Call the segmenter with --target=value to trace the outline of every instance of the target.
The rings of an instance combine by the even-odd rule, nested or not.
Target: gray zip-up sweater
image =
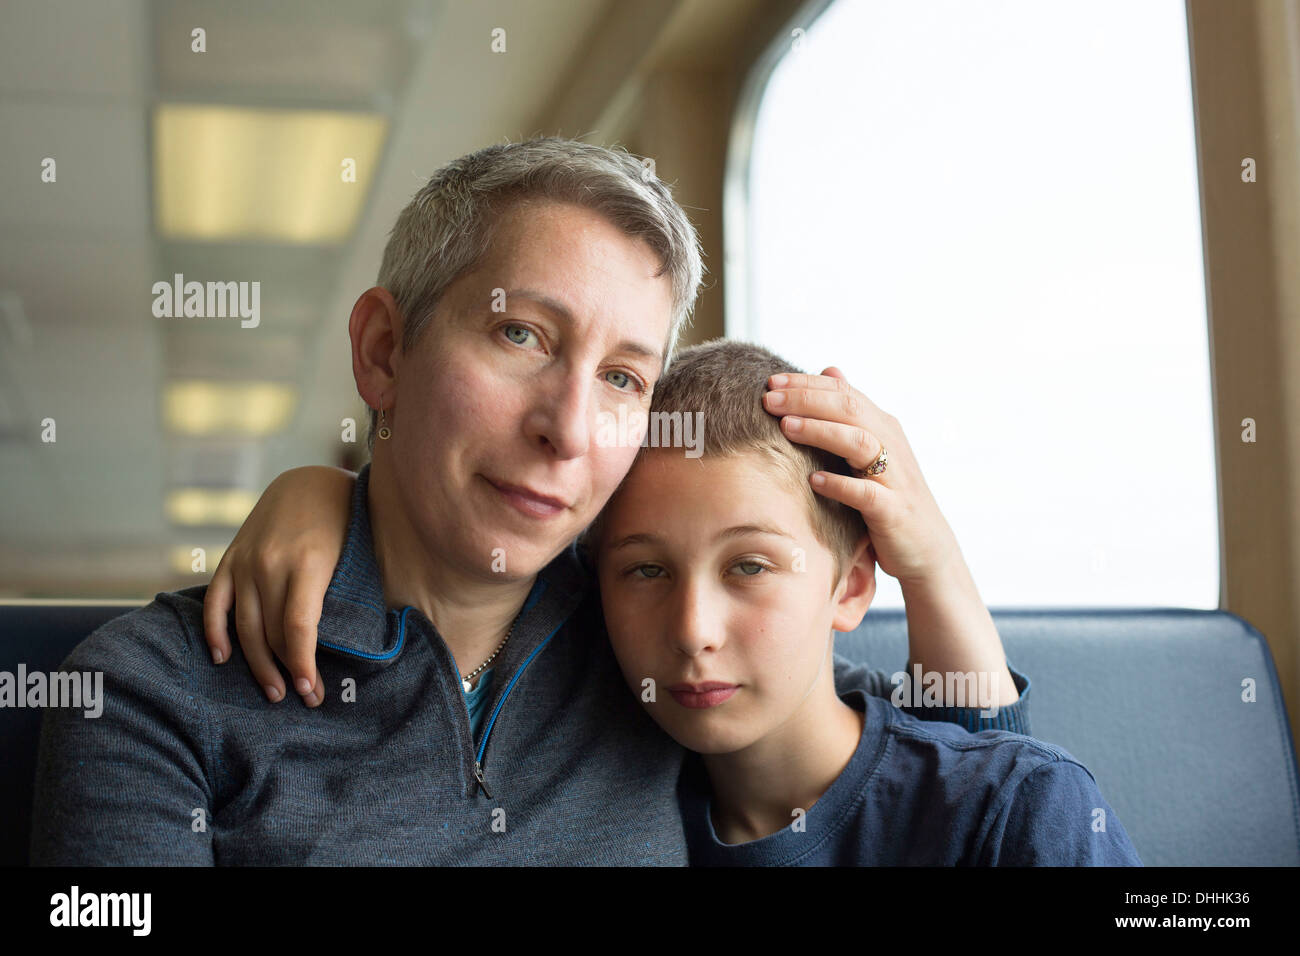
[[[319,627],[318,661],[327,699],[313,710],[290,698],[273,705],[251,678],[237,643],[230,663],[213,666],[202,633],[203,586],[157,596],[152,604],[107,623],[74,649],[61,670],[104,672],[104,713],[94,720],[73,709],[50,709],[44,714],[35,792],[31,861],[45,865],[510,864],[685,865],[688,856],[675,791],[684,751],[648,717],[624,682],[604,632],[590,576],[572,547],[541,572],[497,664],[497,678],[478,739],[474,740],[455,662],[430,621],[416,609],[386,610],[369,526],[366,468],[357,480],[345,549],[328,590]],[[999,711],[996,725],[1025,730],[1022,702]],[[883,672],[871,674],[869,692],[886,697],[892,689]],[[849,671],[849,662],[836,658],[836,675]]]

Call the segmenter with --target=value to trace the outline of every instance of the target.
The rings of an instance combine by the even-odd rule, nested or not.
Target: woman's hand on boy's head
[[[852,469],[863,472],[877,460],[883,446],[887,451],[886,470],[872,477],[854,477],[819,471],[810,476],[811,487],[818,493],[859,510],[867,524],[876,561],[884,571],[902,582],[921,581],[944,573],[949,562],[960,555],[955,538],[927,485],[899,422],[850,385],[840,370],[832,366],[819,375],[791,373],[769,377],[764,409],[780,418],[783,432],[791,441],[819,448],[845,459]]]

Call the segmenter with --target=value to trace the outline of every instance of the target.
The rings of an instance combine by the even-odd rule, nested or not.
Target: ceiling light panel
[[[153,130],[154,202],[157,231],[165,239],[220,241],[250,240],[302,244],[342,242],[354,229],[371,184],[387,130],[387,119],[379,114],[314,110],[277,110],[219,106],[164,104],[155,108]]]

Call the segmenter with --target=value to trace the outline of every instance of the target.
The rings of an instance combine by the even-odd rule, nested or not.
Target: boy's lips
[[[730,698],[740,685],[717,681],[709,681],[697,684],[681,683],[669,686],[667,690],[680,705],[694,709],[704,709],[718,705]]]

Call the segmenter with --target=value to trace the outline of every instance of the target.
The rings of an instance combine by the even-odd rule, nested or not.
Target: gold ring
[[[882,445],[881,451],[873,462],[864,469],[853,469],[853,475],[858,478],[863,479],[880,475],[884,473],[887,467],[888,461],[888,457],[885,447]]]

